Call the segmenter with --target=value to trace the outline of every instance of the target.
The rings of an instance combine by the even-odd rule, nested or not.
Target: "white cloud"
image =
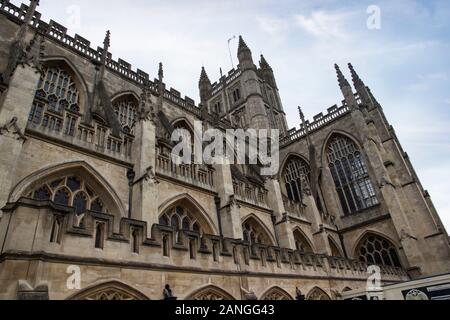
[[[289,28],[289,21],[284,19],[275,18],[269,17],[261,17],[261,16],[256,19],[260,28],[265,32],[270,33],[268,34],[274,35],[278,34],[282,31],[284,31]]]
[[[351,36],[349,32],[345,27],[347,23],[349,18],[355,14],[352,12],[337,12],[337,13],[322,11],[314,11],[310,16],[298,15],[295,16],[296,21],[297,25],[309,33],[317,37],[321,38],[325,38],[336,37],[342,39],[347,39]]]

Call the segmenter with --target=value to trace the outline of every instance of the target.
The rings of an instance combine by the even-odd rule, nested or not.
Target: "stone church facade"
[[[338,83],[345,100],[308,122],[300,111],[300,129],[288,128],[273,70],[262,55],[257,67],[250,49],[241,37],[238,52],[239,66],[212,84],[203,68],[199,80],[200,104],[165,86],[162,64],[154,81],[142,70],[134,71],[124,59],[113,60],[109,52],[110,36],[108,31],[102,48],[93,49],[89,41],[79,35],[69,36],[65,27],[54,21],[44,22],[36,10],[38,0],[18,7],[5,0],[0,0],[0,178],[0,299],[161,299],[164,286],[169,283],[178,299],[295,299],[298,289],[309,299],[340,299],[342,292],[366,287],[369,266],[378,265],[383,283],[394,283],[450,272],[449,237],[427,193],[375,97],[350,64],[354,90],[337,65]],[[203,121],[205,128],[280,129],[280,172],[270,177],[261,176],[259,165],[175,165],[170,156],[173,143],[169,140],[174,129],[183,128],[192,132],[194,121]]]

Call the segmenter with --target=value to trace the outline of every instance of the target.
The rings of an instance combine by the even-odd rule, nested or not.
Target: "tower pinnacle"
[[[337,75],[340,88],[342,89],[346,87],[350,87],[350,85],[346,78],[345,77],[337,64],[335,64],[335,67]]]
[[[103,44],[104,44],[104,51],[107,52],[110,46],[111,34],[109,30],[106,33]]]
[[[207,102],[211,95],[212,89],[212,85],[204,67],[202,67],[202,68],[199,81],[199,88],[201,103],[206,106]]]
[[[161,61],[159,64],[158,71],[158,78],[161,82],[164,77],[163,65]]]
[[[361,78],[359,76],[354,69],[351,63],[349,63],[348,66],[351,72],[352,78],[355,88],[361,87],[365,87],[365,85]]]
[[[249,47],[247,45],[243,39],[241,35],[239,37],[238,54],[244,51],[250,51]]]
[[[260,68],[263,69],[271,69],[271,67],[268,63],[263,55],[264,54],[261,54],[260,59]]]
[[[199,81],[199,85],[201,85],[203,83],[207,83],[211,84],[210,80],[208,76],[204,67],[202,67],[202,68]]]

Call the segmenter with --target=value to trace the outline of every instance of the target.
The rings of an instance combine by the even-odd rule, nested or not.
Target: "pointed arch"
[[[274,237],[271,231],[264,223],[259,217],[252,213],[246,216],[242,221],[242,228],[244,233],[243,236],[244,240],[248,241],[252,243],[251,237],[248,233],[246,237],[246,232],[255,232],[260,239],[255,243],[260,243],[271,246],[274,246],[276,242]]]
[[[314,287],[308,294],[306,300],[332,300],[328,294],[325,291],[318,287]]]
[[[331,250],[332,256],[337,257],[344,257],[343,253],[340,247],[334,239],[330,236],[328,236],[328,239]]]
[[[133,98],[137,102],[141,101],[140,100],[140,97],[135,91],[131,90],[125,90],[127,91],[123,91],[113,94],[110,98],[110,99],[113,103],[113,101],[121,98],[125,96],[129,96]]]
[[[185,299],[186,300],[236,300],[234,297],[223,289],[218,287],[214,285],[208,285],[203,287],[196,290],[188,295]]]
[[[321,162],[323,166],[327,166],[328,165],[327,158],[327,148],[330,141],[334,136],[340,135],[345,137],[349,139],[355,143],[359,150],[363,150],[363,145],[359,139],[355,136],[350,133],[347,132],[342,130],[335,129],[330,132],[326,137],[322,146],[321,151]]]
[[[99,284],[84,289],[66,299],[67,300],[150,300],[147,296],[135,289],[130,286],[118,281],[111,281]]]
[[[294,300],[293,298],[288,292],[277,286],[274,286],[261,295],[261,297],[259,300],[267,301],[286,300]]]
[[[81,95],[80,100],[80,109],[85,111],[88,104],[88,96],[89,90],[86,81],[81,73],[72,61],[63,56],[44,56],[41,60],[45,66],[62,66],[66,68],[72,75],[74,79],[73,79],[78,85],[79,90]]]
[[[298,158],[304,161],[309,165],[310,165],[309,161],[306,156],[300,154],[296,152],[289,152],[284,158],[279,168],[279,177],[281,181],[283,169],[285,168],[288,162],[291,158]]]
[[[313,244],[303,231],[298,227],[297,227],[293,229],[293,233],[294,239],[296,245],[296,249],[299,251],[309,253],[313,253],[315,252]]]
[[[310,183],[310,166],[306,158],[301,155],[294,153],[289,153],[285,159],[281,168],[279,176],[279,180],[287,193],[287,197],[292,201],[301,202],[302,200],[302,188],[303,184],[302,180],[305,179],[308,184]]]
[[[341,206],[345,215],[350,215],[355,214],[379,204],[377,193],[371,180],[365,158],[362,152],[362,148],[352,137],[342,133],[332,133],[324,146],[323,160],[328,167],[330,171]]]
[[[174,129],[176,125],[181,125],[193,133],[194,133],[194,128],[190,121],[185,117],[179,117],[170,122],[173,128],[174,126]]]
[[[188,118],[184,117],[179,117],[170,122],[172,126],[175,129],[179,128],[183,128],[189,131],[192,136],[192,141],[197,133],[194,129],[194,126]],[[197,136],[197,138],[201,140],[201,137]]]
[[[127,216],[125,208],[120,198],[111,185],[98,171],[89,164],[83,161],[76,161],[50,166],[39,170],[29,175],[20,181],[12,190],[7,201],[11,203],[17,202],[22,197],[27,197],[34,189],[38,188],[44,183],[53,179],[57,179],[63,176],[67,176],[72,175],[82,177],[95,191],[102,200],[103,198],[103,204],[108,204],[109,208],[109,213],[119,218]]]
[[[203,229],[206,234],[217,235],[218,233],[215,223],[204,208],[191,195],[184,193],[175,196],[167,200],[160,205],[158,209],[160,218],[166,216],[167,211],[178,206],[178,205],[185,208],[192,214]],[[195,222],[195,221],[191,221],[192,226]]]
[[[398,252],[398,245],[388,237],[378,232],[367,230],[362,233],[356,242],[353,251],[353,257],[356,259],[371,265],[371,264],[382,265],[397,267],[403,267]]]
[[[134,133],[133,129],[137,120],[138,114],[139,103],[140,99],[134,91],[122,91],[111,98],[111,103],[115,114],[118,121],[121,126],[124,133],[130,134]]]

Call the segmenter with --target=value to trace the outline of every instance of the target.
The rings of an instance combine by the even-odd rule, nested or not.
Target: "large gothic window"
[[[40,126],[49,130],[59,132],[63,130],[64,134],[71,136],[75,135],[77,123],[80,116],[80,96],[79,91],[73,77],[65,68],[57,66],[50,66],[46,68],[38,83],[35,98],[29,116],[29,123],[37,127]]]
[[[72,207],[78,215],[82,214],[87,210],[104,213],[108,212],[101,198],[96,193],[94,189],[87,184],[82,178],[75,176],[67,176],[65,177],[57,178],[47,181],[39,186],[29,193],[27,195],[28,197],[36,200],[45,201],[45,200],[52,201],[56,204],[66,206]]]
[[[289,199],[294,201],[301,202],[302,198],[302,179],[309,183],[310,175],[310,168],[308,164],[302,159],[298,157],[291,157],[287,163],[285,167],[284,174],[284,178],[287,192]]]
[[[364,262],[370,265],[383,265],[390,266],[401,267],[401,264],[397,254],[397,251],[394,245],[388,240],[374,234],[369,234],[364,237],[361,241],[357,248],[356,254],[360,261]]]
[[[345,136],[337,135],[332,138],[328,145],[327,153],[329,165],[340,201],[345,214],[348,215],[353,214],[376,205],[379,203],[372,183],[369,176],[368,171],[360,151],[354,142]]]
[[[138,103],[136,99],[129,95],[116,99],[113,103],[113,107],[119,122],[122,126],[125,133],[130,133],[134,127],[137,119],[137,109]]]

